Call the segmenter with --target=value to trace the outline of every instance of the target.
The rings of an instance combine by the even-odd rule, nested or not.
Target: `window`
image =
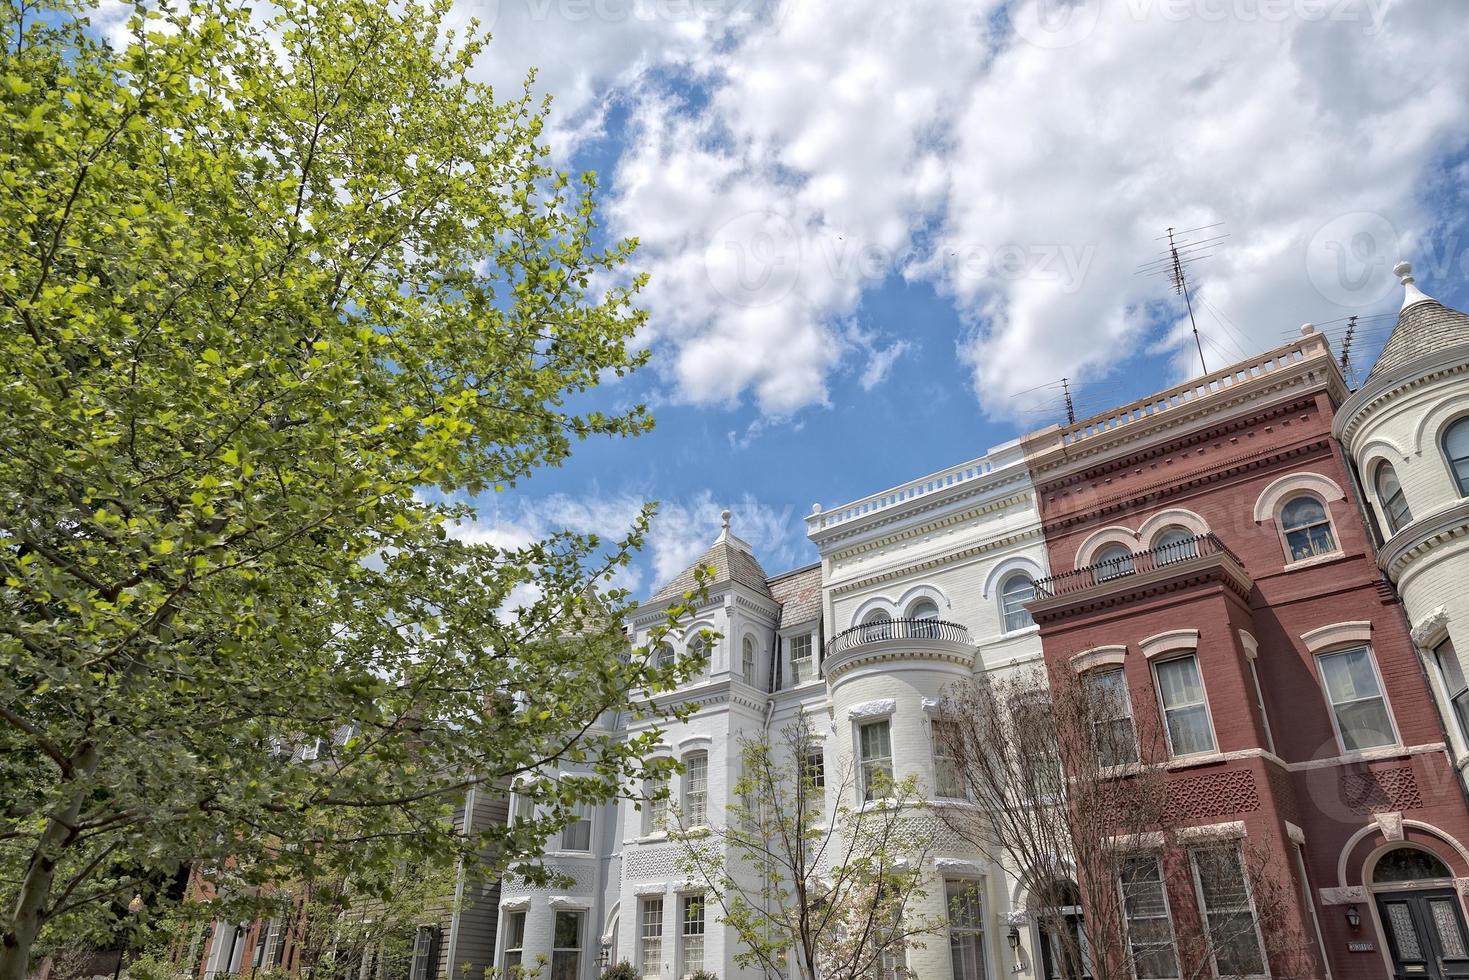
[[[526,918],[526,911],[513,911],[506,914],[505,925],[505,938],[502,957],[502,969],[508,974],[518,971],[522,963]]]
[[[590,805],[578,803],[572,806],[572,821],[561,832],[561,849],[567,851],[590,851],[591,847],[592,816]]]
[[[919,638],[934,638],[938,636],[937,624],[939,617],[939,611],[937,606],[932,600],[924,599],[917,602],[911,607],[908,618],[913,621],[913,636]]]
[[[1455,422],[1445,431],[1442,442],[1444,454],[1460,496],[1469,496],[1469,416]]]
[[[1153,542],[1157,564],[1165,564],[1195,557],[1198,553],[1197,536],[1192,530],[1176,526],[1165,529]]]
[[[975,882],[948,880],[945,884],[949,923],[949,935],[953,980],[985,980],[982,899]]]
[[[1212,752],[1215,744],[1204,690],[1196,656],[1189,655],[1155,663],[1154,670],[1162,704],[1168,743],[1172,755],[1176,757]]]
[[[1396,739],[1388,709],[1369,649],[1363,646],[1318,656],[1321,674],[1343,749],[1350,751],[1395,744]]]
[[[665,642],[660,644],[657,649],[656,658],[656,666],[662,668],[672,666],[676,661],[676,654],[671,644]]]
[[[1094,562],[1095,575],[1098,580],[1107,580],[1132,573],[1135,567],[1132,550],[1123,544],[1107,546],[1098,553]]]
[[[1015,698],[1010,707],[1012,740],[1024,786],[1032,801],[1060,798],[1065,785],[1052,705],[1048,697],[1027,694]]]
[[[283,958],[284,950],[282,921],[278,918],[271,918],[268,923],[265,932],[265,942],[262,965],[267,969],[280,966]]]
[[[415,934],[409,973],[409,980],[433,980],[437,975],[440,930],[437,926],[425,925],[418,927]]]
[[[687,825],[692,827],[706,825],[708,817],[708,753],[703,751],[691,753],[684,758],[683,799],[683,815]]]
[[[704,969],[705,900],[703,895],[692,895],[682,898],[681,928],[680,933],[681,948],[680,952],[681,960],[679,976],[687,977]]]
[[[660,975],[661,970],[664,902],[662,897],[646,897],[641,900],[639,930],[638,965],[640,974],[644,977],[654,978]]]
[[[935,795],[944,798],[960,798],[964,796],[963,784],[960,779],[957,761],[952,752],[953,743],[959,734],[957,727],[953,721],[933,720],[931,726]]]
[[[1391,464],[1384,461],[1377,468],[1375,476],[1376,491],[1389,528],[1389,533],[1395,533],[1413,520],[1412,516],[1394,469]]]
[[[871,642],[881,640],[891,639],[893,635],[890,615],[884,610],[871,611],[863,620],[864,629],[862,636],[864,642]]]
[[[696,635],[687,642],[686,651],[689,658],[694,661],[691,665],[691,674],[693,679],[701,679],[707,677],[709,664],[709,646],[703,635]]]
[[[861,792],[863,800],[874,800],[891,782],[893,774],[890,735],[890,722],[885,719],[865,723],[859,726],[859,755],[861,766]]]
[[[1033,626],[1034,622],[1025,604],[1035,598],[1035,588],[1033,580],[1026,573],[1018,572],[1007,577],[1002,584],[1000,596],[1004,632],[1012,632]]]
[[[1280,527],[1285,536],[1286,550],[1291,562],[1334,553],[1336,549],[1330,518],[1325,505],[1314,496],[1302,495],[1292,499],[1283,506],[1280,512]]]
[[[1190,853],[1201,910],[1206,918],[1210,951],[1214,960],[1216,976],[1248,977],[1265,975],[1265,962],[1240,849],[1232,844],[1193,849]]]
[[[665,832],[667,828],[668,799],[666,789],[666,780],[651,777],[644,780],[643,835],[648,835]]]
[[[812,679],[812,637],[809,633],[790,637],[790,661],[791,673],[790,686],[794,687]]]
[[[756,658],[755,645],[753,639],[747,636],[742,641],[741,675],[744,683],[752,687],[756,685]]]
[[[1331,980],[1331,975],[1326,963],[1325,947],[1313,892],[1305,863],[1303,847],[1298,843],[1294,843],[1293,848],[1302,894],[1302,907],[1310,911],[1318,958],[1325,972],[1326,980]]]
[[[1179,973],[1167,900],[1157,855],[1143,855],[1124,860],[1119,876],[1128,942],[1135,975],[1140,980],[1162,980],[1179,977]]]
[[[517,791],[512,794],[512,824],[519,825],[534,820],[535,814],[535,803],[533,798],[526,793]]]
[[[1249,658],[1247,662],[1256,700],[1264,731],[1265,747],[1271,753],[1275,752],[1273,734],[1268,717],[1263,696],[1263,688],[1259,678],[1255,659]]]
[[[811,749],[806,755],[802,771],[802,778],[806,781],[808,790],[815,801],[820,801],[824,796],[825,781],[824,768],[824,754],[823,749]]]
[[[550,980],[577,980],[579,973],[583,913],[579,911],[558,910],[555,912],[553,945]]]
[[[1088,706],[1091,713],[1099,764],[1105,766],[1128,765],[1139,761],[1138,749],[1124,672],[1120,666],[1091,671],[1085,678]]]
[[[1469,742],[1469,686],[1466,682],[1459,660],[1451,640],[1446,638],[1433,649],[1434,658],[1459,727],[1461,737]]]

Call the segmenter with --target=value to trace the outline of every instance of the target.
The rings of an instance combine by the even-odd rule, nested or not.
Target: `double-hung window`
[[[742,654],[741,667],[741,677],[746,684],[753,687],[756,683],[756,656],[754,640],[748,636],[743,639],[741,647]]]
[[[820,748],[813,748],[806,754],[802,774],[805,790],[808,794],[808,804],[814,807],[819,806],[824,800],[825,779],[824,766],[824,751]]]
[[[687,826],[693,827],[706,825],[708,818],[708,752],[699,751],[691,753],[684,758],[683,795],[683,817]]]
[[[664,902],[661,896],[642,898],[640,907],[639,928],[638,966],[640,975],[647,978],[657,978],[661,972]]]
[[[862,798],[868,801],[875,799],[891,784],[893,774],[890,732],[890,722],[886,719],[862,723],[858,729],[859,754]]]
[[[1033,580],[1024,572],[1017,572],[1006,578],[1002,586],[1000,597],[1004,631],[1008,633],[1034,626],[1034,620],[1024,605],[1035,598],[1035,586]]]
[[[1193,849],[1190,853],[1201,910],[1206,918],[1209,949],[1214,961],[1216,977],[1252,977],[1265,975],[1265,961],[1246,874],[1239,847],[1230,843]]]
[[[1164,980],[1180,976],[1167,899],[1158,856],[1149,854],[1131,857],[1123,862],[1119,876],[1129,951],[1137,980]]]
[[[1138,745],[1124,671],[1120,666],[1090,671],[1085,677],[1088,708],[1092,718],[1095,747],[1100,765],[1111,766],[1132,764],[1139,761]]]
[[[1369,647],[1361,646],[1320,655],[1318,661],[1323,682],[1343,749],[1351,751],[1396,744],[1397,739],[1375,665]]]
[[[984,980],[986,975],[985,966],[982,899],[975,882],[966,880],[949,880],[944,883],[948,910],[950,948],[953,980]]]
[[[812,637],[810,633],[790,637],[790,668],[791,674],[789,686],[794,687],[812,679]]]
[[[1252,658],[1247,661],[1255,697],[1262,722],[1266,749],[1271,753],[1275,753],[1275,745],[1273,739],[1273,734],[1266,709],[1262,686],[1258,674],[1256,660]]]
[[[1391,464],[1385,461],[1377,467],[1375,478],[1376,490],[1380,504],[1388,525],[1389,534],[1394,534],[1413,520],[1399,480]]]
[[[1176,757],[1212,752],[1216,748],[1198,662],[1195,655],[1191,654],[1154,663],[1154,669],[1162,705],[1169,748],[1172,755]]]
[[[1457,489],[1460,496],[1469,496],[1469,416],[1455,422],[1445,431],[1442,442],[1444,455]]]
[[[555,916],[550,980],[577,980],[579,973],[584,913],[580,911],[556,910]]]
[[[409,980],[434,980],[437,973],[440,931],[437,925],[419,925],[416,930],[409,970]]]
[[[1451,640],[1446,638],[1433,649],[1434,657],[1462,737],[1469,742],[1469,686],[1466,682],[1459,660]]]
[[[668,798],[665,779],[650,777],[644,780],[643,823],[643,835],[647,835],[666,832],[667,827]]]
[[[522,966],[526,919],[526,911],[512,911],[505,914],[505,937],[502,956],[502,968],[508,976],[513,976]]]
[[[583,803],[577,803],[572,806],[572,821],[563,829],[561,837],[561,849],[565,851],[589,851],[591,847],[592,815],[590,805]]]
[[[954,740],[960,735],[955,722],[936,719],[931,722],[932,744],[932,755],[936,796],[944,798],[959,798],[965,795],[959,772],[957,761],[953,753]]]
[[[1294,498],[1285,504],[1280,513],[1280,525],[1284,534],[1289,561],[1293,562],[1330,554],[1337,550],[1330,517],[1325,505],[1314,496],[1302,495]]]
[[[679,977],[688,977],[704,969],[705,900],[703,895],[690,895],[682,898],[681,903],[680,955],[681,959]]]

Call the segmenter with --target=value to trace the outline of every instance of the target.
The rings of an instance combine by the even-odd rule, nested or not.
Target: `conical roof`
[[[730,511],[723,511],[723,527],[721,533],[712,546],[698,559],[662,588],[650,601],[654,603],[679,597],[696,589],[696,570],[713,567],[713,576],[706,581],[709,587],[732,581],[746,586],[760,595],[771,596],[765,572],[753,555],[748,544],[731,533],[729,525]]]
[[[1423,293],[1416,287],[1410,263],[1401,262],[1392,270],[1399,276],[1405,288],[1405,295],[1398,322],[1369,375],[1369,379],[1389,373],[1421,358],[1451,347],[1469,343],[1469,314],[1449,308]]]

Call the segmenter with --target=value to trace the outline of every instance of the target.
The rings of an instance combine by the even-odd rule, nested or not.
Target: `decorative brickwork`
[[[1343,772],[1341,778],[1341,799],[1355,812],[1363,814],[1417,809],[1423,806],[1423,800],[1411,766],[1364,772]]]
[[[1275,766],[1271,766],[1266,769],[1270,792],[1274,800],[1276,810],[1283,819],[1299,825],[1301,821],[1293,782],[1288,772]]]
[[[1253,812],[1259,809],[1260,803],[1253,773],[1248,770],[1230,770],[1170,781],[1168,788],[1168,821],[1174,821]]]

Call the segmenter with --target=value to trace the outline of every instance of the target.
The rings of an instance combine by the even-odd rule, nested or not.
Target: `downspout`
[[[446,945],[445,968],[445,976],[451,979],[454,975],[460,922],[466,879],[465,859],[461,857],[457,862],[453,912],[451,916],[448,940]],[[464,833],[467,839],[471,834],[478,784],[471,785],[466,795]]]

